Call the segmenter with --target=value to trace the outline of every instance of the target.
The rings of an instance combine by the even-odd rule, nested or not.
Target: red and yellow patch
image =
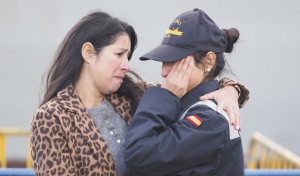
[[[202,119],[195,115],[187,117],[186,118],[187,120],[191,122],[194,126],[199,127],[203,121]]]

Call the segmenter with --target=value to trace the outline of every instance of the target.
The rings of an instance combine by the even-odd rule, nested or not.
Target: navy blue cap
[[[221,53],[226,51],[227,43],[227,37],[226,32],[220,29],[215,23],[206,13],[201,10],[196,8],[195,10],[185,12],[180,15],[172,22],[163,39],[160,45],[153,49],[149,52],[140,57],[140,60],[150,60],[148,59],[164,62],[171,62],[179,60],[199,51],[206,52],[212,51],[216,53]]]

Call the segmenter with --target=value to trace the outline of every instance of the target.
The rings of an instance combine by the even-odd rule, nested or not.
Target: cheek
[[[161,76],[164,78],[166,78],[170,72],[174,64],[170,63],[163,63],[162,65]]]
[[[105,75],[111,74],[117,70],[120,64],[117,60],[118,59],[112,58],[114,57],[110,57],[108,58],[100,58],[100,61],[99,59],[97,64],[96,62],[96,65],[97,69],[96,67],[97,72],[100,72]]]
[[[92,66],[91,64],[90,71],[90,77],[94,80],[92,81],[96,84],[102,84],[106,82],[107,76],[108,76],[110,72],[109,73],[110,68],[109,66],[102,62],[101,63],[101,59],[99,60],[94,62]]]
[[[165,73],[169,73],[171,70],[174,64],[168,63],[163,63],[162,66],[162,71],[167,72]]]
[[[104,69],[105,69],[104,65],[99,61],[96,63],[95,64],[92,69],[93,69],[93,73],[98,76],[100,75],[98,74],[102,74],[103,70]]]
[[[105,60],[107,61],[102,64],[105,65],[106,70],[113,72],[119,68],[121,64],[121,60],[113,56],[111,57]]]

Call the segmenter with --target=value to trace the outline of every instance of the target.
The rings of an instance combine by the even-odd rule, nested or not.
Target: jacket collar
[[[66,110],[71,112],[75,112],[79,110],[81,111],[79,112],[87,112],[86,108],[82,102],[79,96],[75,90],[73,85],[71,84],[62,90],[57,93],[57,98],[61,103]],[[106,95],[106,97],[111,104],[112,104],[115,109],[125,121],[128,125],[129,125],[132,118],[132,115],[130,115],[130,100],[124,96],[122,96],[116,93],[112,93],[114,94]]]
[[[88,144],[97,160],[100,162],[103,158],[107,161],[112,161],[113,163],[113,158],[112,160],[111,155],[105,155],[103,156],[102,150],[106,150],[110,153],[109,149],[101,135],[93,120],[89,114],[86,108],[82,102],[79,96],[74,89],[74,88],[71,84],[64,89],[58,92],[57,95],[57,102],[66,110],[70,112],[70,119],[75,123],[68,123],[77,127],[78,128],[85,139],[87,144]]]
[[[86,110],[86,109],[81,100],[79,96],[76,92],[73,86],[70,83],[70,85],[66,87],[66,88],[62,90],[57,93],[57,98],[61,103],[66,110],[71,112],[75,112],[79,110],[82,112],[85,112]]]
[[[218,89],[218,82],[217,80],[213,80],[211,81],[202,83],[197,86],[186,94],[181,99],[181,109],[184,110],[192,105],[198,101],[200,101],[199,97],[216,90]]]

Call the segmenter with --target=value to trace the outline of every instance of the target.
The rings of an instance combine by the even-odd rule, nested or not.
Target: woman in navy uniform
[[[149,175],[153,176],[168,175],[185,176],[192,175],[196,176],[209,175],[241,176],[244,175],[243,153],[241,140],[239,132],[240,128],[234,128],[229,121],[228,116],[225,112],[219,113],[216,110],[216,102],[213,100],[199,101],[199,96],[212,92],[218,89],[218,83],[215,79],[223,69],[225,64],[224,52],[229,53],[233,50],[233,44],[239,39],[239,34],[238,30],[233,28],[226,30],[221,30],[207,14],[199,9],[186,12],[178,16],[171,24],[161,44],[140,58],[142,60],[153,60],[162,62],[162,75],[165,79],[160,87],[151,87],[147,89],[138,107],[131,123],[127,131],[125,146],[126,147],[125,158],[127,166],[132,175]]]

